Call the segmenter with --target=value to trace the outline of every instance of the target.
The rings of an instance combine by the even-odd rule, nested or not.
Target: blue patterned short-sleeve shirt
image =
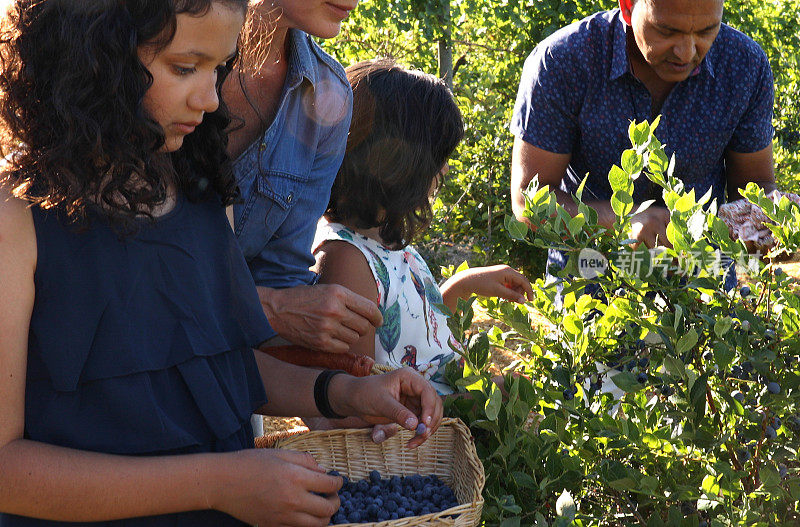
[[[630,147],[628,129],[630,121],[652,120],[650,93],[631,72],[626,45],[626,27],[618,9],[599,13],[561,29],[540,43],[526,60],[511,124],[511,131],[529,144],[550,152],[572,155],[561,189],[573,193],[587,173],[586,197],[599,200],[610,200],[611,192],[607,177],[612,165],[618,164],[623,151]],[[765,53],[753,40],[723,23],[719,34],[703,61],[688,79],[676,85],[663,104],[661,120],[656,135],[664,145],[668,156],[676,155],[675,175],[700,196],[713,187],[712,197],[722,204],[725,200],[725,175],[724,152],[729,149],[741,153],[757,152],[770,145],[773,134],[772,119],[774,90],[772,73]],[[660,198],[660,193],[647,178],[638,178],[633,199],[640,201]]]

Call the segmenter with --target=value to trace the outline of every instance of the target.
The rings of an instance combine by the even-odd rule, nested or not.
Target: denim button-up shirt
[[[235,232],[256,284],[262,286],[281,288],[314,283],[317,276],[308,269],[314,262],[311,250],[317,223],[327,207],[332,185],[343,158],[352,114],[352,92],[341,65],[328,55],[306,34],[297,30],[290,30],[289,60],[287,77],[275,119],[259,140],[250,145],[236,161],[234,168],[243,200],[234,206]]]
[[[630,121],[652,120],[650,93],[632,73],[626,47],[626,28],[618,9],[596,14],[562,29],[541,42],[526,59],[510,130],[526,142],[549,152],[572,154],[561,189],[574,194],[584,176],[589,175],[585,195],[591,199],[610,200],[611,192],[607,177],[613,164],[619,164],[622,152],[630,146],[628,131]],[[773,134],[772,120],[774,90],[772,73],[765,53],[752,39],[722,23],[719,34],[703,61],[688,79],[676,85],[664,102],[656,135],[664,145],[667,156],[676,155],[675,175],[700,197],[713,187],[712,197],[720,204],[725,202],[725,173],[724,152],[728,149],[742,153],[758,152],[770,145]],[[660,190],[646,178],[638,178],[634,196],[636,201],[661,198]]]

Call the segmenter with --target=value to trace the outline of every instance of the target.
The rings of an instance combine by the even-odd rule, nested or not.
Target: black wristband
[[[331,408],[328,396],[328,389],[331,379],[338,374],[347,374],[342,370],[332,370],[326,369],[321,372],[316,379],[314,387],[314,399],[317,408],[323,417],[330,419],[342,419],[345,417],[338,414]]]

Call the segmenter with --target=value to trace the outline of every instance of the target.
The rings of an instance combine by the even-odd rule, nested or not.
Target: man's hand
[[[661,207],[652,207],[632,217],[631,222],[632,226],[632,230],[631,234],[633,238],[644,244],[649,248],[653,248],[657,246],[672,246],[667,238],[666,229],[670,221],[670,214],[667,208]]]
[[[333,352],[345,352],[364,334],[371,328],[381,326],[383,317],[375,303],[339,285],[318,284],[313,286],[300,286],[284,289],[277,289],[258,287],[259,298],[270,325],[281,337],[292,343],[312,349]]]
[[[432,386],[421,374],[409,368],[404,368],[384,374],[358,378],[345,375],[337,375],[331,380],[328,393],[332,409],[341,415],[357,416],[371,424],[382,424],[395,423],[408,430],[414,430],[421,423],[426,425],[423,433],[414,437],[408,445],[411,449],[420,445],[438,429],[443,415],[443,402]]]

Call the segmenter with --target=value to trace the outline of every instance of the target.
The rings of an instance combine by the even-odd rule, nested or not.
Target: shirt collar
[[[620,11],[617,9],[614,16],[615,22],[613,26],[612,43],[612,62],[609,76],[610,80],[615,80],[621,77],[626,73],[631,72],[630,63],[627,50],[627,38],[626,34],[627,26],[622,19]],[[715,76],[714,69],[712,64],[713,58],[714,44],[711,48],[697,68],[692,73],[689,78],[694,77],[702,73],[709,74],[713,79]]]
[[[293,28],[288,29],[289,48],[288,52],[289,68],[287,76],[287,85],[291,87],[295,87],[301,83],[306,78],[312,85],[316,85],[316,70],[315,65],[314,52],[311,48],[312,44],[309,37],[303,32]]]

